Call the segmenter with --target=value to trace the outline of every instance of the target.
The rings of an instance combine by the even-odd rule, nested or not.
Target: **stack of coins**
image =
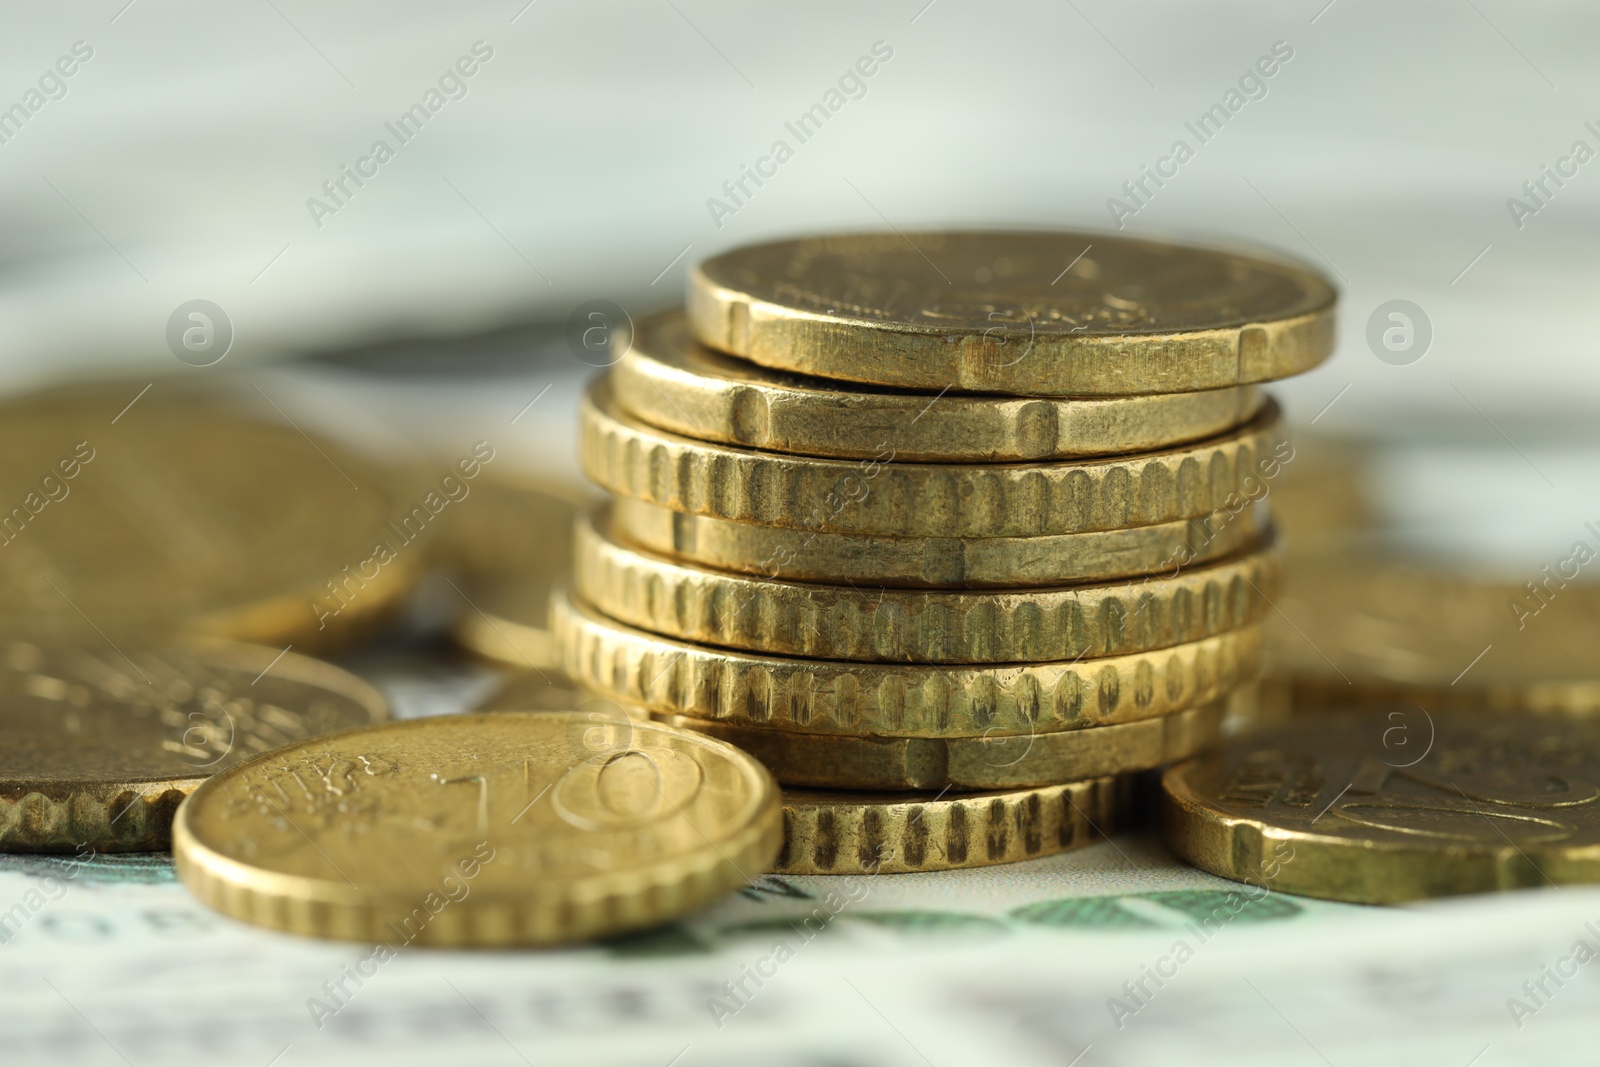
[[[1259,624],[1278,574],[1263,499],[1291,456],[1277,408],[1254,384],[1313,367],[1331,351],[1334,289],[1306,269],[1241,255],[1093,235],[1054,233],[893,233],[815,238],[738,249],[702,263],[692,274],[688,307],[641,322],[610,372],[589,390],[582,412],[582,465],[613,501],[579,522],[574,595],[553,605],[567,672],[586,685],[737,745],[764,761],[787,790],[785,871],[838,872],[968,866],[1047,854],[1091,840],[1118,816],[1124,776],[1195,752],[1216,738],[1229,697],[1259,672]]]

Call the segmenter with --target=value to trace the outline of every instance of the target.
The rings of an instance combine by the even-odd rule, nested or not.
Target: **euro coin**
[[[592,386],[581,408],[581,459],[588,478],[615,494],[689,514],[797,529],[903,537],[1017,537],[1117,530],[1204,516],[1265,492],[1292,451],[1284,438],[1280,413],[1270,401],[1249,424],[1213,440],[1132,456],[1004,465],[899,462],[892,446],[873,459],[856,461],[785,455],[694,440],[658,430],[619,411],[603,378]]]
[[[1516,717],[1470,712],[1430,713],[1409,703],[1383,709],[1330,712],[1229,741],[1218,751],[1169,769],[1163,779],[1163,833],[1168,846],[1184,860],[1212,873],[1278,891],[1363,903],[1396,903],[1453,894],[1600,881],[1600,724],[1561,717]]]
[[[1105,777],[1028,789],[965,793],[877,793],[785,788],[782,792],[785,842],[773,869],[776,874],[872,874],[948,870],[996,865],[1058,854],[1097,842],[1117,828],[1131,801],[1132,784],[1128,778]]]
[[[1029,398],[871,388],[772,370],[710,350],[695,341],[682,311],[670,311],[641,322],[607,379],[619,407],[638,419],[678,435],[749,448],[814,456],[870,459],[892,454],[900,462],[1005,463],[1152,451],[1223,433],[1252,419],[1265,398],[1255,387],[1239,386],[1194,392],[1115,397]]]
[[[740,247],[703,261],[690,272],[688,315],[703,344],[781,370],[896,387],[1055,396],[1172,393],[1272,380],[1312,369],[1333,351],[1335,290],[1323,277],[1303,267],[1252,256],[1102,234],[1051,232],[895,232],[821,236]]]
[[[785,786],[877,791],[986,790],[1021,788],[1145,770],[1197,753],[1216,741],[1223,715],[1222,704],[1210,704],[1167,716],[1090,729],[970,738],[855,737],[806,733],[663,715],[663,721],[703,732],[731,743],[762,761]]]
[[[1418,703],[1428,707],[1591,714],[1600,710],[1600,668],[1593,653],[1600,644],[1600,587],[1560,576],[1579,572],[1573,558],[1558,560],[1523,585],[1475,577],[1466,572],[1423,568],[1376,554],[1321,553],[1290,556],[1281,612],[1268,620],[1270,682],[1288,692],[1293,705],[1311,707],[1357,700]]]
[[[366,636],[393,615],[423,569],[429,512],[417,519],[391,491],[394,476],[327,442],[304,435],[290,423],[270,425],[198,403],[162,401],[161,383],[117,393],[105,386],[61,391],[4,405],[0,434],[0,629],[64,641],[96,641],[102,633],[147,642],[151,633],[176,631],[326,652]]]
[[[388,711],[382,695],[359,679],[329,664],[270,648],[205,641],[154,649],[125,646],[54,646],[11,640],[0,645],[0,850],[19,852],[143,851],[167,848],[172,817],[181,799],[212,774],[280,745],[385,719]]]
[[[366,942],[392,952],[409,945],[458,946],[544,945],[596,938],[669,921],[731,891],[765,870],[782,845],[777,786],[753,758],[706,737],[656,724],[630,721],[599,726],[579,712],[496,712],[406,720],[292,745],[229,770],[198,788],[177,812],[173,845],[179,878],[202,902],[238,919],[293,933]]]
[[[1206,638],[1258,622],[1276,591],[1277,557],[1265,549],[1168,574],[1121,582],[997,591],[897,589],[791,582],[733,574],[654,554],[609,536],[607,515],[604,511],[586,516],[578,526],[575,587],[580,596],[605,614],[631,626],[686,641],[772,655],[847,660],[928,663],[1038,662],[1143,652]]]
[[[1177,575],[1186,567],[1218,560],[1258,545],[1271,529],[1265,505],[1242,500],[1239,507],[1196,519],[1108,531],[1028,537],[965,538],[947,537],[907,538],[806,531],[691,515],[625,498],[612,502],[612,524],[618,540],[721,570],[773,579],[912,588],[1018,588],[1161,574]]]
[[[1162,650],[1123,656],[1042,663],[975,666],[859,663],[738,653],[667,639],[617,623],[580,603],[558,597],[552,608],[563,646],[567,673],[579,682],[617,700],[700,719],[824,735],[968,738],[1068,731],[1155,718],[1220,699],[1259,673],[1258,633],[1254,626]]]

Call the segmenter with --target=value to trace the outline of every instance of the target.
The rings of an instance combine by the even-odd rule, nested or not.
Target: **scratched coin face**
[[[812,237],[737,248],[699,264],[690,276],[689,317],[701,342],[768,366],[884,385],[1048,395],[1184,392],[1265,380],[1308,369],[1331,352],[1334,290],[1323,278],[1303,268],[1255,256],[1091,233],[1035,232],[893,232]]]
[[[622,711],[480,713],[391,723],[289,746],[218,775],[187,800],[174,825],[174,851],[181,879],[205,902],[238,918],[300,933],[390,944],[486,945],[541,944],[584,939],[668,920],[736,887],[767,868],[782,840],[777,788],[761,765],[732,747],[691,732],[635,720]]]
[[[123,851],[166,848],[172,816],[181,798],[212,773],[284,744],[386,718],[383,697],[360,680],[328,664],[265,647],[201,642],[152,650],[129,645],[51,646],[22,641],[0,641],[0,849],[11,851]]]
[[[1235,739],[1218,752],[1177,765],[1163,779],[1163,828],[1167,842],[1182,858],[1213,873],[1283,891],[1357,902],[1390,903],[1460,893],[1600,881],[1600,725],[1558,716],[1516,717],[1461,711],[1427,711],[1410,703],[1386,708],[1311,714],[1269,732]]]
[[[429,525],[395,502],[385,474],[326,442],[306,437],[291,425],[230,415],[209,398],[173,399],[165,382],[150,385],[97,386],[48,394],[7,404],[0,419],[0,632],[49,633],[62,640],[178,631],[322,650],[358,635],[392,609],[424,565],[415,541]]]

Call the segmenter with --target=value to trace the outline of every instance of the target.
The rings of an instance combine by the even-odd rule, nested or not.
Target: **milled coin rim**
[[[615,621],[589,605],[558,592],[552,599],[552,618],[561,637],[565,672],[581,684],[619,701],[643,706],[656,713],[825,737],[911,737],[955,740],[1013,736],[1049,736],[1158,719],[1221,699],[1259,674],[1260,627],[1250,626],[1164,649],[1122,656],[1027,664],[932,665],[809,659],[729,651],[668,638]]]
[[[170,845],[170,822],[179,801],[216,772],[198,767],[193,774],[171,775],[32,778],[0,772],[0,852],[57,853],[87,846],[106,852],[162,851]],[[224,667],[248,673],[270,670],[281,678],[310,686],[353,702],[367,714],[367,722],[351,728],[364,728],[390,721],[391,708],[381,691],[354,674],[328,662],[284,650],[221,639],[176,637],[148,651],[174,650],[208,658]],[[59,838],[53,843],[18,842],[18,828],[26,822],[29,836]],[[107,833],[114,823],[124,828],[118,834]]]
[[[1120,530],[1204,517],[1251,493],[1249,483],[1263,484],[1287,440],[1281,410],[1269,397],[1250,421],[1212,438],[1135,455],[1007,464],[902,463],[892,458],[863,461],[791,455],[702,441],[661,430],[623,412],[615,401],[607,378],[592,381],[579,404],[580,461],[587,478],[608,492],[692,515],[809,531],[903,537],[1026,537]]]
[[[1271,534],[1240,552],[1169,574],[1081,584],[990,589],[909,589],[791,581],[724,571],[634,545],[611,532],[608,504],[581,514],[575,531],[575,592],[609,616],[631,626],[679,640],[743,652],[836,660],[934,664],[1021,663],[1140,653],[1200,639],[1259,622],[1268,612],[1280,569]],[[1180,635],[1176,617],[1180,596],[1191,625]],[[1161,627],[1160,637],[1148,637],[1142,617]],[[990,643],[975,648],[978,636]]]
[[[1102,776],[1062,784],[970,793],[872,792],[790,787],[782,789],[786,844],[771,869],[777,874],[880,874],[965,869],[1025,861],[1060,854],[1097,843],[1114,831],[1131,802],[1133,790],[1129,776]]]

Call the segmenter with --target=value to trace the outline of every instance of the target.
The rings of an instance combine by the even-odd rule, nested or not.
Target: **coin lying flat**
[[[0,851],[67,852],[86,846],[102,852],[153,850],[167,848],[172,815],[183,797],[212,774],[271,748],[320,734],[384,720],[388,712],[381,694],[355,677],[328,664],[271,648],[221,643],[197,643],[154,650],[125,646],[63,647],[12,641],[0,644]]]
[[[1293,453],[1283,435],[1281,415],[1270,400],[1249,423],[1217,439],[1134,456],[1022,464],[901,463],[891,447],[874,459],[857,461],[785,455],[699,441],[656,429],[619,411],[603,378],[592,385],[581,407],[581,458],[587,477],[612,493],[686,513],[779,527],[903,537],[1018,537],[1116,530],[1200,517],[1261,493]]]
[[[975,738],[855,737],[804,733],[663,715],[662,721],[703,732],[733,744],[757,758],[786,786],[882,791],[959,789],[990,790],[1040,786],[1149,769],[1197,753],[1216,740],[1225,709],[1220,702],[1152,719],[1082,730]]]
[[[551,671],[557,669],[559,654],[549,629],[547,608],[551,591],[566,580],[572,557],[572,526],[577,509],[573,498],[553,489],[501,480],[481,481],[441,528],[434,557],[454,571],[455,617],[451,635],[465,650],[520,671]]]
[[[690,271],[688,315],[703,344],[777,369],[890,386],[1058,396],[1181,392],[1271,380],[1311,369],[1331,354],[1335,290],[1311,270],[1250,256],[1100,234],[1029,232],[897,232],[823,236],[741,247],[706,260]]]
[[[913,588],[1015,588],[1181,572],[1182,568],[1231,556],[1261,542],[1270,528],[1266,507],[1246,502],[1236,510],[1219,511],[1205,518],[1117,530],[1031,537],[961,538],[948,537],[902,538],[804,531],[690,515],[624,498],[612,502],[612,527],[619,540],[725,571],[774,579]]]
[[[1287,688],[1296,707],[1357,700],[1416,702],[1428,707],[1581,713],[1600,711],[1600,667],[1594,655],[1600,644],[1600,588],[1578,581],[1545,580],[1533,590],[1444,570],[1431,570],[1379,556],[1335,552],[1290,556],[1286,594],[1278,602],[1283,614],[1268,621],[1272,682]]]
[[[178,812],[172,841],[179,877],[204,903],[238,919],[290,932],[380,945],[497,946],[569,943],[664,922],[704,904],[762,872],[782,845],[777,787],[757,762],[731,747],[690,732],[644,722],[595,723],[581,712],[496,712],[414,719],[296,744],[231,769],[199,787]]]
[[[100,633],[147,641],[150,633],[177,630],[306,650],[335,648],[366,635],[393,612],[424,567],[427,510],[408,532],[408,514],[390,491],[390,476],[328,442],[310,439],[288,424],[272,425],[192,403],[163,401],[166,382],[120,393],[102,386],[15,400],[0,412],[0,630],[98,642]]]
[[[603,509],[579,521],[575,588],[581,597],[607,615],[632,626],[681,640],[773,655],[884,662],[957,663],[1035,662],[1136,653],[1206,638],[1259,621],[1276,589],[1277,557],[1265,549],[1212,564],[1125,582],[998,591],[914,590],[788,582],[730,574],[637,549],[609,535],[607,514]]]
[[[893,454],[901,462],[999,463],[1151,451],[1223,433],[1253,418],[1264,398],[1254,386],[1139,396],[1023,399],[1001,396],[875,389],[770,370],[698,345],[682,311],[670,311],[641,322],[608,379],[619,407],[642,421],[683,436],[751,448],[806,455],[867,459]]]
[[[1234,687],[1253,679],[1259,671],[1259,631],[1253,626],[1157,651],[1096,659],[1006,665],[953,665],[891,664],[801,659],[721,650],[666,638],[617,623],[583,604],[560,597],[551,609],[564,649],[566,672],[579,682],[617,700],[640,704],[654,711],[730,723],[837,736],[975,737],[1069,731],[1159,717],[1225,697]]]
[[[1365,903],[1392,903],[1455,894],[1600,880],[1600,724],[1557,717],[1510,717],[1468,712],[1429,713],[1408,703],[1385,710],[1331,711],[1226,743],[1219,751],[1169,769],[1163,780],[1163,832],[1168,845],[1184,860],[1216,874],[1292,893]]]
[[[1031,789],[969,793],[874,793],[785,788],[782,797],[786,840],[773,869],[776,874],[870,874],[946,870],[996,865],[1057,854],[1094,843],[1113,830],[1131,802],[1132,784],[1128,778],[1103,777]]]

